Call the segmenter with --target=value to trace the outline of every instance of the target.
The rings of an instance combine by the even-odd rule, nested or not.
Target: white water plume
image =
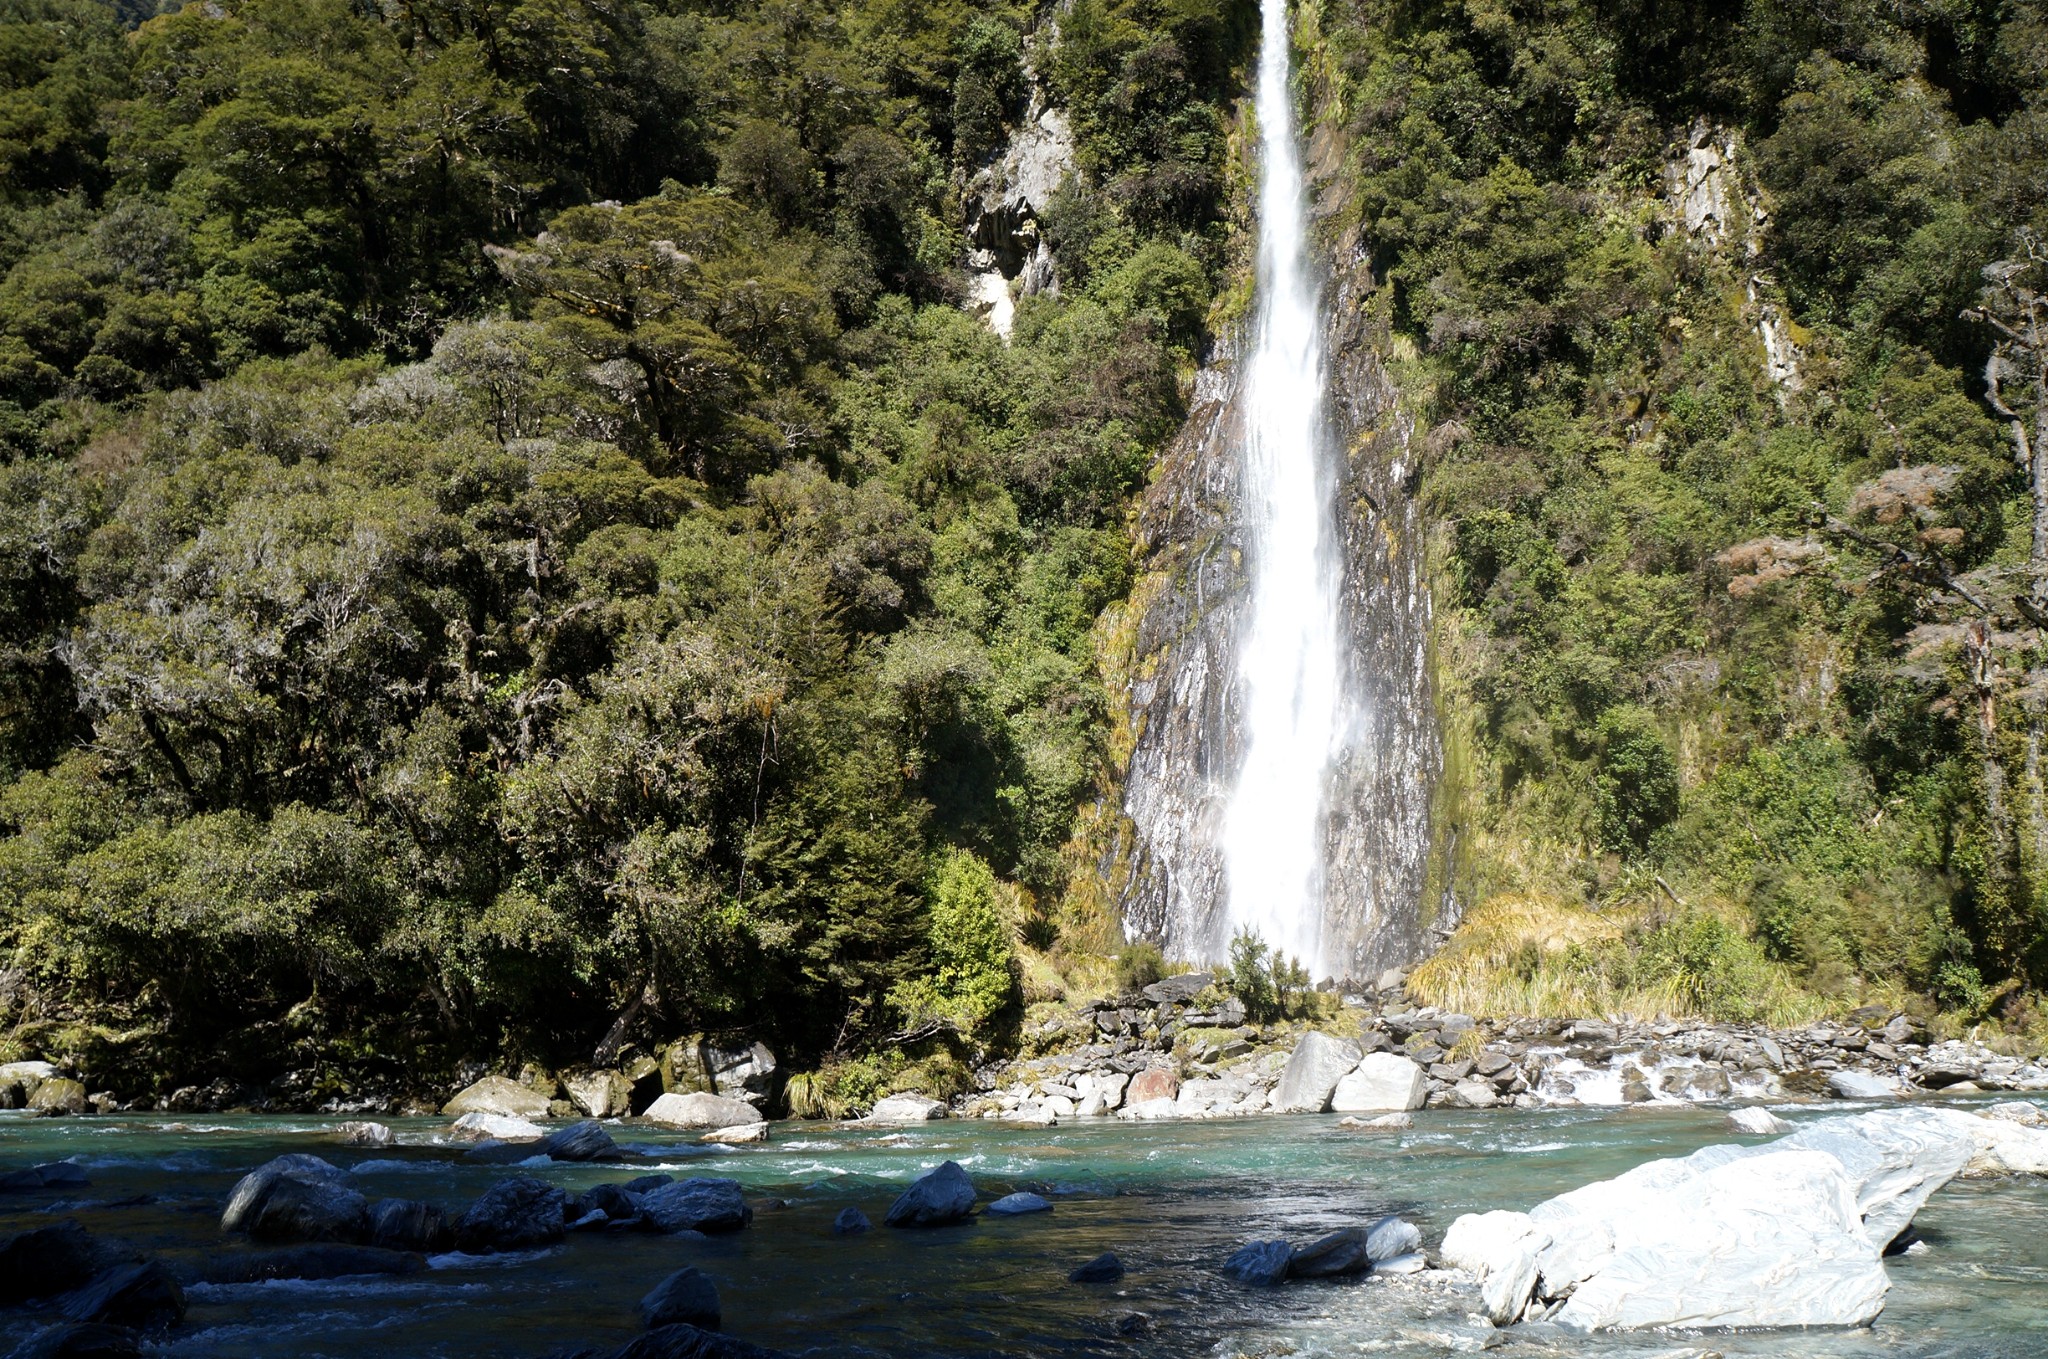
[[[1342,568],[1336,557],[1325,456],[1324,371],[1318,298],[1305,258],[1306,204],[1289,84],[1290,48],[1286,0],[1262,0],[1263,29],[1256,102],[1262,154],[1256,326],[1245,378],[1244,510],[1250,580],[1249,611],[1239,650],[1243,761],[1228,803],[1223,834],[1229,929],[1254,929],[1269,944],[1322,971],[1327,963],[1322,939],[1325,788],[1343,728],[1339,604]]]

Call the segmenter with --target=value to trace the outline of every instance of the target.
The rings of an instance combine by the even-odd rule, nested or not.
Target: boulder
[[[1149,1121],[1175,1118],[1180,1111],[1175,1099],[1162,1097],[1140,1101],[1129,1102],[1119,1113],[1119,1117],[1128,1120]]]
[[[670,1127],[688,1129],[717,1129],[763,1121],[763,1115],[750,1104],[712,1094],[698,1092],[686,1094],[669,1093],[662,1096],[646,1109],[642,1117],[651,1122]]]
[[[863,1121],[881,1124],[910,1124],[945,1118],[949,1112],[943,1102],[913,1093],[902,1093],[888,1096],[876,1102]]]
[[[669,1093],[708,1093],[751,1103],[766,1096],[772,1088],[778,1064],[773,1052],[760,1042],[714,1043],[702,1035],[690,1035],[671,1044],[665,1052],[662,1072]]]
[[[454,1225],[455,1246],[467,1255],[525,1249],[559,1241],[565,1233],[566,1194],[560,1189],[532,1177],[520,1176],[499,1181],[468,1207]]]
[[[472,1112],[458,1116],[450,1130],[451,1135],[461,1140],[516,1142],[531,1142],[541,1140],[546,1134],[546,1129],[524,1117],[482,1112]]]
[[[87,1107],[87,1093],[83,1084],[76,1080],[54,1076],[40,1081],[28,1095],[25,1107],[36,1114],[50,1116],[83,1114]]]
[[[369,1235],[368,1203],[364,1196],[336,1179],[286,1176],[277,1178],[245,1216],[245,1229],[252,1239],[267,1242],[363,1242]]]
[[[1414,1126],[1413,1116],[1404,1112],[1380,1114],[1371,1118],[1361,1118],[1350,1116],[1340,1120],[1338,1126],[1347,1130],[1377,1132],[1408,1130]]]
[[[1418,1273],[1427,1268],[1427,1262],[1425,1256],[1419,1252],[1412,1252],[1407,1254],[1396,1256],[1384,1261],[1376,1261],[1373,1272],[1377,1275],[1402,1275]]]
[[[786,1359],[782,1352],[774,1351],[687,1324],[678,1323],[653,1329],[609,1355],[609,1359]]]
[[[643,1215],[638,1198],[624,1186],[606,1183],[593,1186],[574,1201],[567,1214],[573,1225],[581,1228],[639,1221]]]
[[[1048,1200],[1037,1194],[1028,1192],[1017,1192],[1000,1198],[987,1205],[985,1212],[1006,1216],[1031,1214],[1051,1211],[1052,1205]]]
[[[871,1222],[859,1208],[850,1206],[843,1209],[835,1216],[832,1226],[833,1235],[857,1235],[871,1230]]]
[[[183,1318],[186,1308],[184,1293],[168,1269],[159,1262],[149,1261],[116,1266],[58,1301],[59,1312],[69,1321],[132,1327],[143,1331],[171,1327]]]
[[[1266,1287],[1275,1286],[1286,1279],[1295,1249],[1285,1240],[1260,1240],[1250,1242],[1241,1247],[1226,1260],[1221,1270],[1225,1275],[1239,1282],[1254,1286]]]
[[[12,1306],[69,1291],[87,1284],[102,1265],[94,1237],[76,1222],[68,1219],[47,1226],[17,1234],[0,1242],[0,1306]]]
[[[687,1230],[709,1233],[737,1231],[752,1223],[753,1213],[737,1181],[723,1178],[694,1177],[677,1182],[666,1183],[637,1195],[641,1211],[658,1231],[670,1233]]]
[[[623,1154],[605,1129],[594,1119],[588,1119],[555,1131],[533,1148],[534,1154],[547,1155],[551,1160],[573,1162],[610,1161],[622,1159]]]
[[[65,1323],[44,1329],[8,1353],[8,1359],[133,1359],[141,1354],[139,1333],[129,1327],[97,1323]]]
[[[956,1162],[949,1160],[918,1179],[894,1201],[885,1216],[885,1224],[894,1227],[926,1227],[946,1225],[966,1220],[972,1216],[976,1195],[972,1180]]]
[[[1282,1074],[1270,1102],[1275,1112],[1323,1112],[1330,1107],[1334,1091],[1340,1080],[1360,1065],[1363,1054],[1355,1044],[1317,1031],[1302,1034]]]
[[[1214,982],[1213,974],[1205,972],[1193,972],[1166,978],[1143,988],[1141,994],[1156,1005],[1187,1003]]]
[[[1082,1283],[1113,1282],[1124,1278],[1125,1269],[1119,1257],[1114,1252],[1105,1252],[1071,1271],[1068,1276],[1069,1282]]]
[[[463,1089],[442,1107],[441,1114],[451,1117],[474,1113],[493,1114],[528,1119],[542,1118],[548,1116],[550,1099],[547,1095],[502,1076],[488,1075]]]
[[[452,1228],[439,1206],[420,1201],[388,1198],[376,1202],[370,1207],[368,1240],[373,1246],[404,1252],[435,1252],[447,1249],[453,1239]]]
[[[663,1280],[641,1299],[639,1306],[640,1315],[647,1327],[654,1328],[682,1323],[715,1330],[721,1324],[721,1305],[716,1286],[710,1278],[694,1267],[684,1267]]]
[[[1492,1108],[1501,1101],[1490,1083],[1476,1079],[1459,1080],[1445,1095],[1443,1102],[1447,1107],[1477,1109]]]
[[[1409,1111],[1423,1107],[1428,1088],[1423,1068],[1408,1058],[1391,1052],[1375,1052],[1364,1055],[1355,1068],[1340,1078],[1333,1089],[1329,1105],[1332,1110],[1343,1112]]]
[[[770,1139],[770,1125],[765,1121],[717,1129],[702,1135],[697,1139],[700,1143],[716,1145],[737,1145],[767,1143]]]
[[[244,1283],[283,1279],[320,1280],[345,1277],[414,1274],[427,1269],[425,1258],[420,1252],[358,1245],[319,1244],[259,1252],[220,1253],[207,1260],[200,1276],[207,1283]]]
[[[1171,1068],[1154,1066],[1137,1073],[1129,1081],[1126,1094],[1127,1105],[1134,1106],[1161,1099],[1172,1100],[1177,1097],[1180,1087],[1179,1077]]]
[[[1398,1257],[1418,1252],[1421,1247],[1421,1232],[1416,1226],[1398,1217],[1387,1216],[1372,1224],[1367,1234],[1367,1255],[1376,1264]]]
[[[287,1182],[325,1184],[337,1184],[345,1178],[344,1172],[322,1158],[304,1153],[292,1153],[275,1158],[242,1177],[231,1191],[221,1219],[221,1229],[226,1232],[251,1232],[271,1195]],[[336,1199],[330,1204],[345,1215],[349,1210],[345,1200]],[[272,1230],[282,1230],[290,1215],[282,1212]]]
[[[394,1140],[394,1134],[388,1126],[370,1121],[349,1121],[338,1125],[334,1130],[334,1139],[344,1145],[377,1148],[391,1146]]]
[[[44,1189],[84,1187],[90,1183],[84,1169],[72,1160],[40,1164],[0,1176],[0,1192],[23,1192]]]
[[[1294,1251],[1289,1264],[1289,1277],[1300,1278],[1337,1277],[1369,1273],[1373,1266],[1368,1250],[1369,1230],[1362,1227],[1352,1227],[1326,1236]]]
[[[562,1078],[562,1086],[572,1104],[583,1113],[592,1118],[602,1119],[625,1116],[629,1113],[633,1085],[622,1073],[608,1068],[569,1073]]]
[[[1846,1099],[1892,1099],[1900,1094],[1898,1083],[1893,1079],[1858,1071],[1837,1071],[1828,1077],[1828,1089],[1838,1097]]]
[[[1792,1131],[1794,1125],[1763,1108],[1751,1106],[1732,1110],[1727,1117],[1727,1125],[1733,1132],[1754,1136],[1776,1136]]]

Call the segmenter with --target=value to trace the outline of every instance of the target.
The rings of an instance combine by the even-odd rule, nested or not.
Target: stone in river
[[[871,1222],[859,1208],[850,1206],[843,1209],[836,1215],[832,1225],[833,1235],[857,1235],[871,1230]]]
[[[703,1134],[698,1139],[699,1143],[715,1145],[740,1145],[766,1143],[770,1140],[770,1125],[765,1121],[717,1129]]]
[[[522,1249],[558,1242],[565,1233],[566,1196],[562,1190],[532,1177],[520,1176],[499,1181],[468,1207],[455,1224],[455,1242],[459,1250],[472,1255]]]
[[[50,1327],[38,1333],[21,1346],[9,1352],[8,1359],[132,1359],[140,1354],[140,1336],[133,1328],[100,1323],[67,1323]]]
[[[335,1182],[344,1178],[344,1172],[320,1157],[302,1153],[292,1153],[275,1158],[243,1176],[232,1189],[221,1219],[221,1230],[229,1232],[248,1231],[259,1214],[266,1199],[282,1183],[289,1180]]]
[[[1727,1117],[1727,1124],[1732,1131],[1746,1135],[1761,1136],[1777,1136],[1792,1131],[1794,1125],[1763,1108],[1751,1106],[1732,1110]]]
[[[674,1324],[656,1328],[610,1354],[608,1359],[786,1359],[782,1352],[771,1350],[687,1324]]]
[[[21,1192],[42,1189],[83,1187],[91,1183],[83,1168],[72,1161],[66,1161],[40,1164],[0,1176],[0,1192]]]
[[[70,1321],[127,1326],[145,1330],[169,1327],[183,1318],[187,1306],[182,1290],[165,1265],[154,1261],[121,1265],[107,1271],[83,1287],[62,1297],[57,1305],[61,1313]]]
[[[1334,1091],[1340,1080],[1360,1065],[1362,1054],[1356,1044],[1313,1030],[1302,1035],[1280,1077],[1271,1105],[1275,1112],[1322,1112],[1330,1107]]]
[[[719,1129],[764,1121],[764,1116],[753,1106],[740,1100],[704,1093],[677,1094],[672,1092],[662,1095],[641,1116],[651,1122],[677,1128]]]
[[[885,1097],[873,1105],[864,1121],[883,1124],[910,1124],[946,1118],[949,1111],[943,1102],[913,1093],[904,1093]]]
[[[1228,1277],[1253,1286],[1276,1286],[1287,1277],[1294,1250],[1290,1243],[1283,1240],[1260,1240],[1250,1242],[1240,1248],[1225,1261],[1221,1271]]]
[[[594,1119],[588,1119],[558,1130],[547,1137],[533,1150],[535,1154],[545,1155],[554,1160],[578,1162],[621,1160],[622,1153],[604,1128]]]
[[[739,1182],[726,1178],[694,1177],[679,1182],[667,1183],[637,1196],[642,1212],[660,1231],[672,1233],[685,1230],[715,1233],[741,1230],[752,1222],[753,1210],[746,1202]]]
[[[348,1146],[385,1147],[393,1143],[393,1131],[386,1125],[368,1121],[350,1121],[338,1125],[334,1130],[335,1140]]]
[[[270,1242],[363,1242],[369,1234],[368,1202],[363,1195],[336,1180],[310,1177],[284,1176],[274,1182],[246,1218],[246,1230],[252,1239]]]
[[[1333,1277],[1369,1273],[1373,1266],[1368,1250],[1369,1231],[1365,1228],[1353,1227],[1328,1235],[1294,1252],[1289,1265],[1289,1276],[1299,1278]]]
[[[955,1162],[949,1160],[917,1180],[893,1202],[885,1217],[885,1224],[894,1227],[924,1227],[945,1225],[965,1220],[971,1216],[975,1200],[975,1189],[966,1172]]]
[[[372,1245],[398,1251],[431,1252],[445,1250],[452,1242],[452,1229],[442,1209],[433,1204],[421,1201],[387,1198],[376,1202],[370,1209],[368,1238]]]
[[[353,1245],[319,1244],[258,1252],[217,1253],[202,1266],[201,1276],[207,1283],[246,1283],[281,1279],[314,1280],[373,1275],[408,1275],[426,1270],[425,1256],[417,1251]]]
[[[35,1299],[60,1294],[88,1283],[102,1265],[99,1243],[78,1223],[68,1219],[34,1230],[23,1232],[0,1241],[0,1306],[12,1306]]]
[[[715,1330],[721,1324],[721,1303],[716,1287],[710,1278],[694,1267],[684,1267],[660,1282],[639,1302],[639,1312],[646,1325],[651,1328],[683,1323]]]
[[[1396,1131],[1410,1129],[1415,1125],[1412,1115],[1404,1112],[1382,1114],[1368,1119],[1349,1116],[1340,1120],[1338,1126],[1350,1131]]]
[[[1376,1264],[1395,1257],[1418,1251],[1421,1245],[1421,1234],[1416,1226],[1398,1217],[1388,1216],[1379,1220],[1368,1229],[1367,1254]]]
[[[452,1117],[472,1113],[494,1114],[530,1119],[547,1117],[550,1099],[538,1091],[502,1076],[491,1075],[484,1077],[461,1091],[443,1106],[441,1114]]]
[[[1052,1207],[1050,1202],[1038,1194],[1026,1192],[1018,1192],[999,1198],[987,1206],[986,1212],[999,1215],[1021,1215],[1050,1211]]]
[[[1113,1282],[1122,1279],[1126,1271],[1119,1257],[1114,1252],[1105,1252],[1071,1271],[1068,1276],[1069,1282],[1082,1283]]]
[[[1354,1069],[1340,1078],[1333,1089],[1329,1108],[1341,1112],[1407,1111],[1422,1108],[1429,1088],[1422,1068],[1409,1058],[1388,1052],[1374,1052],[1364,1056]]]
[[[1838,1071],[1827,1077],[1830,1092],[1843,1099],[1891,1099],[1901,1094],[1896,1080],[1858,1071]]]
[[[531,1142],[541,1140],[545,1135],[545,1129],[528,1119],[516,1116],[471,1111],[458,1117],[450,1129],[451,1135],[459,1139],[474,1140],[493,1140],[507,1142]]]
[[[1170,1067],[1154,1066],[1135,1074],[1129,1082],[1126,1096],[1128,1108],[1162,1099],[1172,1100],[1177,1097],[1181,1085],[1177,1075]]]

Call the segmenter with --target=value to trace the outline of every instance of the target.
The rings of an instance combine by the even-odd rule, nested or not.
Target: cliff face
[[[1328,376],[1327,401],[1337,531],[1345,549],[1342,622],[1353,728],[1331,769],[1325,799],[1324,952],[1337,976],[1364,979],[1425,952],[1435,911],[1425,900],[1432,792],[1443,762],[1430,677],[1431,612],[1410,420],[1380,358],[1387,336],[1363,305],[1375,286],[1369,259],[1319,213]],[[1122,817],[1101,865],[1130,935],[1161,942],[1171,957],[1218,958],[1227,949],[1226,884],[1220,844],[1224,810],[1241,756],[1237,648],[1247,602],[1246,532],[1239,516],[1243,447],[1237,335],[1226,340],[1197,380],[1189,418],[1142,504],[1137,530],[1145,575],[1133,594],[1126,628],[1129,738],[1121,785]],[[1337,158],[1320,146],[1316,170],[1327,178]]]

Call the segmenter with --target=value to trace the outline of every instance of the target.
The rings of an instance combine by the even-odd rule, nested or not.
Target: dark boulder
[[[71,1161],[59,1161],[26,1168],[0,1176],[0,1192],[27,1192],[42,1189],[73,1188],[88,1186],[89,1180],[83,1168]]]
[[[453,1242],[453,1230],[442,1209],[433,1204],[415,1200],[383,1199],[370,1206],[368,1241],[373,1246],[398,1251],[432,1253],[446,1250]]]
[[[1294,1252],[1293,1247],[1284,1240],[1251,1241],[1231,1255],[1221,1269],[1226,1276],[1246,1284],[1265,1287],[1279,1284],[1287,1277]]]
[[[367,1239],[371,1230],[368,1203],[363,1195],[341,1183],[323,1179],[283,1177],[273,1183],[248,1216],[246,1230],[253,1240],[278,1243],[327,1241],[359,1243]]]
[[[923,1227],[945,1225],[965,1220],[972,1216],[976,1195],[974,1185],[962,1167],[950,1160],[917,1180],[894,1201],[886,1214],[885,1224],[894,1227]]]
[[[68,1320],[149,1329],[167,1328],[182,1319],[186,1305],[182,1289],[165,1265],[154,1261],[117,1266],[59,1300],[58,1309]]]
[[[721,1323],[721,1306],[716,1286],[710,1278],[694,1267],[685,1267],[667,1277],[644,1297],[639,1304],[640,1314],[647,1327],[654,1328],[681,1323],[716,1330]]]
[[[674,1324],[654,1329],[612,1353],[611,1359],[788,1359],[782,1352],[771,1350],[687,1324]]]
[[[534,1178],[521,1176],[500,1181],[467,1208],[455,1224],[454,1235],[458,1249],[470,1255],[521,1249],[558,1242],[565,1234],[566,1194],[560,1189]]]
[[[425,1256],[415,1252],[346,1244],[317,1244],[260,1252],[215,1255],[202,1266],[200,1280],[209,1283],[244,1283],[283,1279],[316,1280],[369,1275],[408,1275],[426,1270]]]
[[[655,1229],[664,1232],[691,1230],[709,1233],[736,1231],[752,1223],[753,1209],[747,1205],[738,1182],[730,1179],[697,1177],[663,1185],[637,1196],[641,1211]]]
[[[1369,1228],[1355,1227],[1331,1234],[1295,1251],[1288,1267],[1288,1276],[1298,1278],[1315,1278],[1370,1274],[1373,1262],[1369,1253]]]
[[[103,1266],[93,1237],[75,1221],[66,1220],[0,1241],[0,1306],[14,1305],[36,1298],[54,1296],[87,1284]]]
[[[34,1335],[23,1344],[9,1352],[8,1359],[133,1359],[140,1354],[140,1337],[133,1328],[99,1323],[69,1323],[50,1327]]]
[[[576,1199],[569,1213],[572,1221],[582,1221],[596,1214],[605,1219],[606,1224],[635,1221],[642,1216],[638,1199],[622,1185],[605,1183],[591,1187]]]
[[[833,1221],[832,1230],[835,1235],[857,1235],[871,1230],[871,1223],[867,1216],[859,1208],[849,1206],[838,1213]]]
[[[674,1176],[658,1173],[639,1177],[625,1183],[624,1187],[627,1192],[635,1194],[643,1194],[667,1184],[674,1182]]]
[[[556,1161],[588,1162],[593,1161],[611,1161],[621,1159],[623,1154],[610,1136],[596,1120],[590,1119],[563,1128],[551,1134],[528,1153],[545,1155]]]
[[[1075,1269],[1068,1276],[1069,1282],[1082,1283],[1113,1282],[1124,1278],[1125,1270],[1120,1258],[1114,1252],[1105,1252]]]
[[[299,1181],[336,1182],[344,1178],[343,1172],[325,1160],[309,1154],[295,1153],[278,1157],[242,1177],[232,1189],[221,1219],[221,1230],[229,1232],[247,1231],[260,1212],[264,1202],[277,1185],[288,1180]]]

